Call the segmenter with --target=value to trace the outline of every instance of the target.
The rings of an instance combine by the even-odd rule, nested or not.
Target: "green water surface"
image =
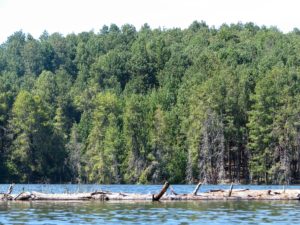
[[[89,201],[85,202],[0,202],[0,224],[224,224],[300,224],[300,203],[297,201],[208,201],[186,202],[187,201],[174,202],[109,202]]]

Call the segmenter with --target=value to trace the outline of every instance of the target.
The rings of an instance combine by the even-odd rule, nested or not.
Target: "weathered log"
[[[156,195],[152,195],[152,201],[159,201],[160,198],[164,195],[167,190],[169,186],[169,182],[165,182],[165,183],[162,189],[159,194]]]
[[[224,190],[220,189],[212,189],[207,192],[206,193],[220,192],[226,192]]]
[[[88,193],[66,194],[46,194],[38,192],[32,192],[32,194],[31,198],[34,200],[87,200],[92,199],[92,193]]]
[[[234,192],[240,192],[249,191],[249,189],[235,189]]]
[[[108,201],[109,199],[109,197],[105,194],[96,194],[98,195],[93,195],[93,199],[103,201]]]
[[[165,201],[182,200],[192,201],[211,200],[300,200],[300,190],[287,189],[283,194],[282,190],[260,190],[238,189],[233,190],[233,184],[231,185],[230,190],[213,190],[197,195],[197,187],[201,188],[199,183],[193,192],[189,194],[173,194],[169,195],[166,193],[168,188],[174,191],[167,181],[157,195],[146,194],[126,193],[113,192],[105,191],[97,191],[88,193],[60,194],[48,194],[37,192],[22,192],[18,194],[12,194],[12,187],[5,193],[0,194],[0,200],[6,201],[11,200],[31,200],[29,201],[49,200],[58,201],[56,200],[66,201],[70,201],[74,200],[79,201],[89,200],[110,201],[157,201],[161,200]]]
[[[111,194],[111,192],[105,191],[96,191],[92,193],[90,194],[92,195],[103,194],[107,195],[105,194]]]
[[[298,195],[300,191],[300,190],[288,190],[286,194],[282,195],[284,194],[276,195],[277,194],[268,195],[266,191],[264,190],[251,190],[247,191],[239,192],[232,191],[235,193],[234,196],[229,197],[222,194],[224,192],[218,192],[204,193],[200,195],[195,196],[190,194],[190,195],[167,196],[162,197],[161,201],[162,200],[194,200],[192,201],[200,200],[299,200],[300,198],[300,194]],[[273,191],[276,192],[278,191]]]
[[[3,200],[12,200],[13,198],[11,195],[11,194],[13,190],[14,184],[10,184],[10,185],[6,193],[0,193],[0,199]]]
[[[29,192],[22,192],[15,197],[14,198],[13,200],[22,200],[22,201],[31,199],[31,193]]]
[[[203,183],[199,182],[196,187],[192,193],[192,195],[197,195],[197,193],[200,188],[202,184]]]

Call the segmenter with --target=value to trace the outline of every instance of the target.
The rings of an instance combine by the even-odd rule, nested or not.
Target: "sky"
[[[29,33],[37,39],[45,30],[49,33],[59,32],[64,35],[71,33],[78,33],[84,31],[92,31],[97,32],[101,29],[103,25],[109,25],[114,23],[120,26],[127,24],[132,24],[138,29],[145,23],[149,24],[151,28],[186,28],[194,21],[204,21],[210,26],[218,27],[223,24],[252,22],[260,26],[264,25],[268,27],[275,26],[280,30],[284,32],[288,32],[293,30],[293,28],[300,28],[300,0],[188,0],[0,0],[0,43],[5,42],[10,35],[17,31],[21,30],[25,33]]]

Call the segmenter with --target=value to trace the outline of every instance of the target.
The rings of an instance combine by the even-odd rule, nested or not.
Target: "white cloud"
[[[276,26],[280,29],[285,32],[291,31],[294,27],[300,27],[300,15],[297,11],[299,4],[297,0],[272,0],[274,1],[253,0],[161,0],[73,0],[0,0],[0,42],[5,41],[8,35],[21,29],[37,37],[46,29],[49,33],[58,32],[65,34],[73,32],[77,33],[83,31],[88,31],[92,29],[98,31],[104,24],[108,25],[114,23],[121,25],[127,23],[133,24],[138,28],[143,24],[147,22],[152,27],[164,27],[169,28],[176,27],[180,27],[184,28],[188,26],[195,20],[204,20],[210,25],[218,26],[224,23],[253,22],[259,25]]]

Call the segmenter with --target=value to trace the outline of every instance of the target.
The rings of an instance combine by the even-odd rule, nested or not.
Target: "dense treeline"
[[[188,29],[152,29],[146,24],[138,31],[131,25],[103,27],[98,33],[86,32],[64,36],[45,32],[37,39],[20,31],[13,34],[0,47],[0,182],[70,182],[129,183],[158,183],[167,179],[172,183],[187,183],[203,180],[209,183],[227,182],[276,183],[295,183],[300,181],[300,31],[296,29],[292,33],[284,34],[274,28],[259,27],[251,23],[243,24],[224,25],[219,28],[208,27],[204,22],[193,22]]]

